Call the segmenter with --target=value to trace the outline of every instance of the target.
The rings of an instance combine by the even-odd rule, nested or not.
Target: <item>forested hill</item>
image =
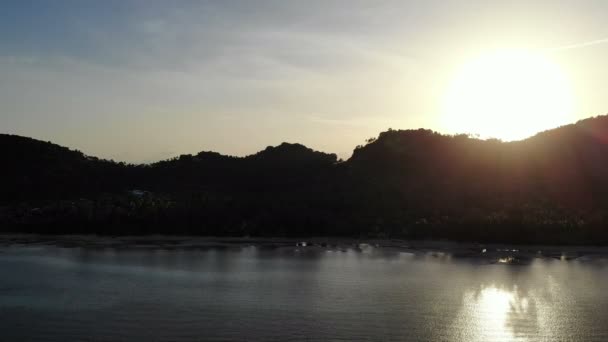
[[[443,238],[486,241],[563,243],[608,243],[608,116],[600,116],[544,132],[522,141],[479,140],[465,135],[449,136],[426,130],[389,130],[357,147],[349,161],[338,161],[336,155],[314,151],[299,144],[282,144],[245,157],[231,157],[212,152],[187,155],[147,165],[133,165],[98,159],[54,144],[12,135],[0,135],[0,152],[5,157],[0,173],[0,223],[5,230],[19,231],[101,233],[173,233],[177,234],[295,236],[331,235],[421,238]]]
[[[105,191],[113,191],[129,187],[130,179],[125,178],[131,169],[122,163],[117,163],[86,156],[82,153],[52,143],[19,136],[0,134],[0,153],[3,157],[3,162],[0,171],[0,203],[8,203],[44,199],[67,199],[99,193]]]

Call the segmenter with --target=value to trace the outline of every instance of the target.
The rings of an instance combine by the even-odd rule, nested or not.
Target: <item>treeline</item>
[[[481,140],[464,135],[449,136],[426,130],[389,130],[357,147],[349,161],[339,161],[336,155],[314,151],[298,144],[282,144],[246,157],[231,157],[212,152],[203,152],[146,165],[132,165],[99,159],[52,144],[18,136],[0,135],[0,152],[5,156],[0,175],[0,224],[3,230],[55,233],[146,234],[152,233],[244,236],[342,236],[396,238],[426,238],[521,243],[608,244],[608,116],[601,116],[541,133],[522,141]]]

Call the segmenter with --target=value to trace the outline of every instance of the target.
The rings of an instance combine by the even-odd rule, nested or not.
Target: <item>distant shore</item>
[[[448,135],[425,129],[387,130],[357,146],[348,160],[338,159],[336,154],[318,151],[297,143],[281,143],[247,156],[236,157],[208,151],[182,155],[148,164],[135,165],[102,159],[49,142],[16,135],[0,134],[0,148],[4,157],[0,175],[0,232],[9,233],[129,235],[171,234],[185,236],[282,236],[286,237],[323,236],[367,237],[380,239],[476,241],[481,243],[608,246],[608,157],[606,141],[597,138],[608,136],[608,114],[546,131],[520,141],[502,142],[495,139],[480,139],[464,134]],[[391,240],[385,244],[405,244]],[[419,241],[406,244],[420,246]]]
[[[190,250],[219,248],[217,249],[238,248],[255,246],[261,249],[276,249],[298,251],[342,251],[369,252],[373,251],[406,253],[441,258],[474,259],[490,263],[527,264],[536,259],[553,259],[565,261],[574,260],[586,261],[599,260],[608,260],[608,247],[584,246],[536,245],[490,244],[431,240],[366,239],[317,237],[306,239],[280,238],[176,236],[165,235],[131,236],[62,235],[16,234],[0,234],[0,247],[44,245],[66,248],[86,248],[97,249],[101,248],[122,249],[165,249],[172,250],[183,249]]]

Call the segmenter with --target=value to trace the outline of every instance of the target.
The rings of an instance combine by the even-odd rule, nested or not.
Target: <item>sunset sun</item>
[[[482,55],[467,62],[458,69],[449,83],[443,104],[442,119],[444,127],[452,133],[466,133],[477,134],[483,138],[498,138],[506,141],[523,139],[541,131],[569,123],[573,120],[574,102],[568,79],[558,64],[542,54],[525,51],[500,51]]]

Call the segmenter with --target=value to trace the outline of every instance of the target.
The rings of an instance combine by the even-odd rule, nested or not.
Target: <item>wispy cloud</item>
[[[584,42],[567,45],[562,46],[550,49],[552,51],[560,51],[574,49],[582,48],[597,45],[604,44],[608,43],[608,38],[603,38],[605,39],[600,39]]]

